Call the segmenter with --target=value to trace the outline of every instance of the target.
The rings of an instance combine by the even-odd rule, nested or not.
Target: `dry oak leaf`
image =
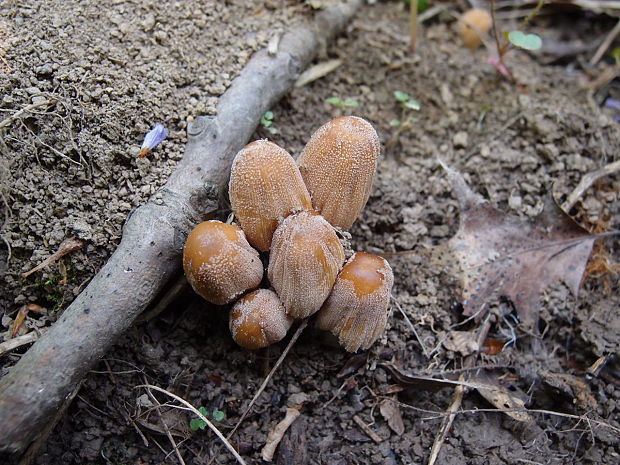
[[[522,322],[527,326],[531,326],[537,321],[541,292],[550,285],[560,281],[565,283],[576,297],[596,235],[591,235],[577,224],[550,199],[543,210],[536,218],[524,220],[505,213],[491,206],[489,202],[471,190],[459,172],[440,162],[447,173],[460,206],[460,222],[458,231],[448,242],[439,246],[433,255],[437,262],[447,267],[459,277],[462,289],[462,303],[465,316],[476,315],[476,320],[484,317],[490,299],[497,296],[510,298]]]

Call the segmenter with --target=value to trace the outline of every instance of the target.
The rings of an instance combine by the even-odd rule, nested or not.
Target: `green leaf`
[[[394,119],[390,121],[389,125],[392,127],[397,127],[401,125],[401,121],[397,119]]]
[[[421,105],[417,100],[411,99],[403,103],[406,108],[418,111],[421,107]]]
[[[267,120],[273,120],[274,118],[274,113],[272,111],[268,111],[262,116]]]
[[[616,63],[620,63],[620,47],[615,47],[611,52],[611,56],[615,59]]]
[[[359,104],[355,99],[351,98],[348,98],[344,100],[343,105],[346,107],[358,107],[359,105]]]
[[[204,430],[206,426],[206,424],[202,419],[198,418],[195,418],[190,421],[190,427],[192,431],[197,431],[200,429]]]
[[[516,46],[522,48],[526,50],[537,50],[541,48],[542,44],[542,39],[538,35],[534,34],[526,34],[521,31],[516,30],[508,32],[508,38],[511,43]]]
[[[397,101],[403,103],[409,101],[411,97],[410,96],[408,93],[401,91],[398,90],[393,92],[394,96]]]
[[[343,102],[342,101],[339,97],[331,97],[325,100],[325,102],[329,104],[338,105],[342,105]]]
[[[213,416],[214,420],[218,421],[222,421],[225,417],[225,415],[223,411],[218,410],[214,410],[213,412]]]
[[[208,413],[207,409],[204,407],[200,407],[198,410],[203,416],[208,417],[209,414]]]

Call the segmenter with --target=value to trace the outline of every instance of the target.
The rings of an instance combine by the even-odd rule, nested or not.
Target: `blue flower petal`
[[[145,136],[144,141],[141,148],[151,150],[154,148],[164,140],[166,139],[167,135],[167,131],[164,126],[160,124],[156,124],[154,128]]]

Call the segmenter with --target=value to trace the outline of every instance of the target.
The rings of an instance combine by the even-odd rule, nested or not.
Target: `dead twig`
[[[84,241],[74,237],[71,237],[64,240],[60,245],[57,251],[38,265],[32,269],[27,272],[21,274],[21,278],[25,278],[36,272],[41,270],[50,264],[58,260],[64,256],[76,250],[83,248],[85,244]]]
[[[379,443],[382,442],[382,438],[375,433],[359,416],[355,415],[353,417],[354,422],[363,430],[366,435],[372,439],[375,443]]]
[[[443,420],[439,435],[435,439],[434,443],[431,450],[431,454],[429,458],[428,465],[434,465],[438,457],[455,417],[457,412],[460,408],[464,395],[468,389],[466,385],[458,385],[455,389],[452,401],[447,411],[447,415]],[[491,325],[490,318],[488,314],[484,322],[479,330],[477,339],[478,347],[482,347],[483,343],[486,338]],[[464,367],[470,367],[474,365],[477,359],[478,353],[467,356],[464,363]],[[460,383],[465,381],[465,372],[459,378]]]
[[[590,65],[595,65],[598,63],[620,32],[620,19],[609,33],[594,54],[590,60]]]
[[[224,444],[240,464],[245,465],[247,464],[223,435],[202,413],[186,400],[162,388],[148,384],[136,386],[136,388],[143,387],[148,389],[152,389],[165,394],[169,396],[186,407],[186,409],[191,411],[205,423],[216,435]],[[179,408],[178,406],[170,405],[175,408]]]
[[[49,99],[51,100],[47,100],[32,104],[26,106],[20,110],[17,111],[12,115],[1,121],[0,122],[0,129],[8,126],[14,121],[20,118],[24,115],[39,107],[50,105],[56,102],[56,100]]]
[[[285,418],[276,425],[274,429],[269,432],[266,442],[261,452],[262,460],[268,461],[272,461],[277,447],[290,426],[300,415],[300,411],[295,408],[287,408],[286,411]]]
[[[227,435],[227,439],[230,440],[243,421],[250,412],[254,404],[260,396],[275,373],[283,361],[294,344],[308,324],[308,319],[304,319],[299,326],[284,350],[263,382],[255,394],[250,403],[230,433]]]
[[[160,410],[161,404],[156,398],[147,386],[147,393],[151,399],[157,406],[156,411],[160,421],[164,428],[166,435],[174,449],[180,464],[185,465],[185,462],[171,433],[169,428],[162,415]]]
[[[184,275],[182,273],[177,279],[171,287],[166,292],[151,310],[143,313],[134,321],[134,325],[138,325],[149,321],[157,316],[161,313],[185,290],[189,288],[189,285]]]
[[[392,295],[391,298],[409,326],[415,336],[423,351],[424,355],[428,358],[430,358],[430,356],[425,345],[418,334],[415,327],[406,314],[397,300]]]
[[[0,343],[0,357],[20,347],[34,342],[39,338],[39,334],[35,331],[32,331],[24,335],[15,337],[8,340],[4,342]]]
[[[567,213],[583,195],[598,179],[620,171],[620,160],[618,160],[585,175],[581,180],[577,186],[562,205],[562,209]]]

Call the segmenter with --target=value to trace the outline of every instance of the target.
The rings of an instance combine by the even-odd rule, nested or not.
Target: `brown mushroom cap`
[[[235,303],[231,311],[229,325],[233,339],[241,346],[248,349],[259,349],[279,341],[284,338],[294,319],[287,315],[283,306],[275,292],[265,289],[258,289],[244,296]]]
[[[273,234],[280,220],[294,212],[312,208],[309,194],[297,167],[289,153],[275,144],[266,140],[259,140],[249,144],[237,154],[232,164],[229,191],[232,208],[251,244],[262,251],[269,251]]]
[[[188,281],[196,292],[209,302],[220,305],[230,302],[243,293],[260,285],[264,271],[258,252],[250,246],[243,232],[239,227],[217,221],[207,221],[196,226],[189,234],[183,250],[183,267]]]
[[[362,118],[350,116],[344,116],[332,120],[320,127],[311,137],[298,159],[299,169],[311,196],[313,205],[333,226],[349,229],[365,205],[369,197],[380,151],[380,146],[378,136],[372,125]]]
[[[343,248],[332,226],[321,216],[314,212],[305,211],[290,216],[283,221],[274,233],[268,271],[268,276],[288,314],[296,318],[304,318],[318,311],[330,292],[345,257]]]
[[[347,262],[338,276],[330,295],[317,315],[317,324],[321,329],[330,331],[339,338],[339,342],[347,351],[354,352],[361,348],[366,349],[372,345],[385,329],[387,321],[387,312],[393,281],[393,273],[390,266],[386,260],[379,256],[363,252],[357,252]]]

